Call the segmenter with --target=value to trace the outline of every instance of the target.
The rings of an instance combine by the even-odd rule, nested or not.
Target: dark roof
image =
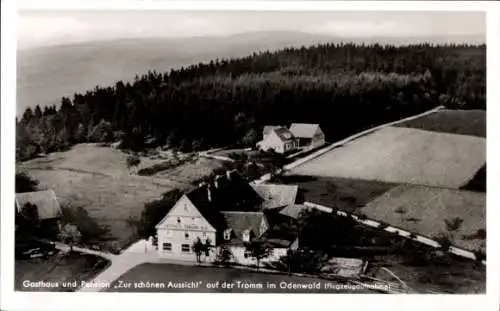
[[[271,244],[275,246],[283,247],[287,247],[291,244],[296,240],[298,236],[296,227],[297,225],[296,219],[294,219],[280,213],[280,208],[276,209],[270,209],[264,211],[269,228],[264,234],[263,237]]]
[[[204,183],[197,188],[185,194],[188,198],[196,207],[205,218],[218,230],[225,228],[224,218],[220,212],[223,211],[259,211],[262,199],[242,176],[234,170],[229,173],[217,176],[209,183]]]
[[[39,220],[60,218],[62,213],[60,206],[58,202],[55,194],[53,190],[44,190],[46,191],[41,191],[21,193],[17,193],[15,197],[17,211],[21,213],[24,205],[28,203],[36,205],[38,214]]]
[[[290,127],[290,132],[292,132],[295,137],[300,138],[313,138],[319,127],[319,124],[296,123],[293,123]]]
[[[284,127],[274,128],[273,130],[282,141],[288,141],[294,139],[294,135],[288,129]]]
[[[222,214],[226,220],[227,229],[231,229],[234,234],[235,238],[242,240],[242,237],[245,230],[247,230],[255,237],[260,237],[264,233],[261,229],[261,224],[265,217],[264,213],[260,212],[237,212],[223,211]]]

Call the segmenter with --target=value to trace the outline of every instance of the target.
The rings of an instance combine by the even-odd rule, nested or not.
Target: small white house
[[[300,147],[317,147],[323,145],[325,142],[325,136],[319,125],[319,124],[294,123],[293,123],[290,127],[290,131],[298,140]]]
[[[276,153],[287,153],[295,150],[298,148],[299,144],[298,140],[294,136],[287,128],[283,127],[279,127],[270,130],[268,134],[264,136],[263,140],[256,144],[261,150],[266,151],[273,149]]]

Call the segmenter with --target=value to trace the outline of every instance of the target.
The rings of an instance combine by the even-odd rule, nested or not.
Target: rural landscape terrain
[[[44,224],[31,212],[35,205],[16,206],[16,290],[79,290],[74,287],[26,287],[25,280],[50,282],[82,280],[107,280],[116,285],[106,291],[159,291],[151,288],[116,288],[120,282],[165,282],[172,279],[195,281],[309,282],[324,281],[362,285],[383,282],[392,290],[373,290],[365,288],[355,292],[426,293],[486,293],[486,45],[482,43],[439,44],[419,39],[418,43],[395,45],[382,39],[371,42],[340,42],[338,38],[289,33],[263,33],[217,39],[199,38],[172,40],[127,40],[46,47],[19,51],[18,100],[16,123],[16,195],[53,190],[61,211],[57,221],[62,232],[48,234]],[[270,253],[249,250],[257,265],[216,265],[159,260],[154,249],[156,227],[183,196],[224,175],[229,181],[236,170],[248,185],[297,185],[297,196],[289,207],[301,206],[291,221],[276,220],[275,231],[294,233],[299,245],[272,263],[260,264]],[[271,124],[286,127],[293,123],[318,124],[325,136],[323,144],[291,154],[259,150],[255,145],[263,139],[263,129]],[[337,257],[359,259],[364,263],[362,276],[355,280],[333,277],[323,269],[330,260]],[[201,292],[239,292],[243,291],[204,288]],[[313,292],[353,292],[345,289],[324,289]],[[42,250],[42,256],[30,256],[34,249]],[[268,221],[282,217],[268,212]],[[266,292],[261,287],[242,292]],[[211,49],[204,49],[207,41],[212,41]],[[55,254],[44,252],[49,247]]]

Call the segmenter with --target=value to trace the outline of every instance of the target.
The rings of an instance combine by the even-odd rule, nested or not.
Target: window
[[[180,225],[181,221],[179,217],[177,219],[177,223],[179,223]]]
[[[167,238],[168,237],[172,237],[172,230],[167,230],[166,233]]]
[[[230,240],[231,236],[231,230],[228,230],[224,231],[224,240]]]
[[[171,251],[172,250],[172,246],[171,243],[163,243],[163,250]]]
[[[202,235],[204,237],[206,237],[206,232],[203,232]]]
[[[189,233],[187,232],[185,232],[185,235],[184,235],[187,240],[189,237]]]
[[[187,204],[184,204],[184,211],[188,211]]]
[[[190,248],[189,244],[182,244],[181,247],[181,251],[184,252],[190,252]]]

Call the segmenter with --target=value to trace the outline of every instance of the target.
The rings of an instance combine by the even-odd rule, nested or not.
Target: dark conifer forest
[[[237,59],[218,59],[163,73],[152,71],[136,77],[133,82],[118,81],[112,86],[100,86],[69,98],[63,97],[59,106],[41,108],[34,102],[16,122],[16,156],[21,162],[38,154],[62,150],[80,142],[109,142],[122,140],[122,147],[134,150],[145,149],[145,142],[150,142],[149,146],[166,146],[184,151],[198,150],[228,145],[253,144],[260,138],[263,125],[288,125],[292,122],[320,123],[328,141],[334,141],[372,126],[422,112],[440,105],[453,109],[486,109],[486,45],[436,45],[424,44],[398,47],[377,45],[325,44],[311,47],[288,48],[275,52],[263,52]]]

